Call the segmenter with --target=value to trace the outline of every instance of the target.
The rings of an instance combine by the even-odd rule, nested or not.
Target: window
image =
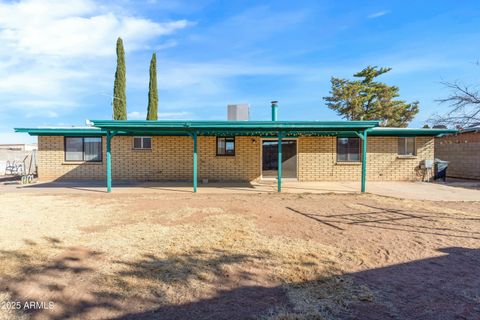
[[[217,153],[216,151],[217,156],[234,156],[235,154],[235,138],[233,137],[217,137]]]
[[[65,137],[65,161],[75,161],[98,162],[102,161],[102,137]]]
[[[360,145],[360,138],[337,138],[337,162],[351,162],[360,161],[361,158],[360,153],[361,148]]]
[[[407,156],[415,156],[416,154],[415,137],[399,137],[398,140],[398,155]]]
[[[138,149],[143,150],[141,149],[146,149],[148,150],[152,148],[152,138],[150,137],[133,137],[133,149]]]

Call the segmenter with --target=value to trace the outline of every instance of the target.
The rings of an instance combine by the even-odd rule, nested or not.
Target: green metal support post
[[[277,191],[281,193],[282,183],[282,143],[283,133],[278,132],[278,159],[277,178]]]
[[[197,192],[197,132],[194,132],[192,138],[193,136],[193,191],[196,192]]]
[[[367,156],[367,130],[366,128],[363,132],[362,139],[362,159],[361,178],[361,191],[363,194],[366,190],[366,176]]]
[[[110,131],[107,131],[106,138],[106,153],[107,151],[106,158],[106,163],[107,185],[107,192],[111,192],[112,181],[111,164],[111,140],[113,136]]]

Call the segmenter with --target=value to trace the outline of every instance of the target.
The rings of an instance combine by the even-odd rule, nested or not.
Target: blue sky
[[[399,86],[402,99],[409,101],[420,100],[420,112],[410,126],[421,127],[432,113],[447,110],[434,100],[449,94],[439,82],[443,80],[480,84],[480,67],[474,64],[480,57],[480,1],[234,1],[197,0],[193,1],[140,1],[46,0],[23,0],[12,2],[0,0],[0,110],[0,143],[11,143],[30,139],[12,132],[12,128],[51,125],[83,125],[86,119],[111,119],[111,98],[115,66],[115,43],[117,36],[123,36],[127,58],[127,106],[130,119],[144,119],[146,113],[149,63],[152,52],[157,52],[160,119],[225,119],[227,103],[250,103],[252,120],[268,120],[270,112],[269,100],[279,100],[279,120],[339,120],[338,116],[326,107],[322,97],[328,95],[331,76],[348,77],[368,65],[393,67],[393,71],[379,78],[389,84]]]

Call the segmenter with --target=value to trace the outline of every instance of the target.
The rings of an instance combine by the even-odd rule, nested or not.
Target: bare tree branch
[[[428,121],[435,125],[446,125],[465,128],[464,127],[480,124],[480,92],[474,87],[461,84],[457,81],[453,82],[441,82],[446,88],[450,89],[451,94],[445,98],[435,100],[443,104],[448,104],[450,108],[448,112],[442,115],[434,114]]]

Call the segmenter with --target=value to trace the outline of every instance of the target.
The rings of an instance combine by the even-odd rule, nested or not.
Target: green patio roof
[[[105,132],[98,128],[90,127],[41,127],[37,128],[14,128],[15,132],[23,133],[27,133],[32,136],[66,136],[64,135],[73,136],[94,136],[105,135]]]
[[[200,121],[196,120],[192,121],[182,121],[172,120],[168,121],[126,120],[91,120],[92,125],[99,128],[123,130],[149,129],[158,130],[166,130],[170,129],[198,131],[207,130],[237,130],[241,129],[252,130],[263,130],[306,129],[332,129],[341,130],[362,129],[371,128],[379,126],[380,121]]]
[[[195,132],[199,135],[213,136],[218,135],[270,136],[277,135],[280,131],[286,136],[311,135],[335,135],[338,131],[345,132],[352,132],[361,131],[378,126],[380,121],[200,121],[196,120],[188,121],[149,121],[145,120],[141,121],[124,120],[126,121],[110,120],[91,120],[92,125],[105,130],[114,131],[120,134],[142,134],[165,135],[183,135]]]
[[[400,128],[380,127],[376,127],[369,130],[369,135],[372,136],[439,136],[449,134],[457,133],[459,130],[451,129],[440,129],[418,128]]]
[[[94,136],[103,135],[108,131],[121,135],[187,135],[195,131],[199,135],[223,135],[274,136],[280,131],[287,136],[318,135],[328,135],[349,136],[367,129],[370,136],[435,136],[457,132],[456,130],[444,129],[381,128],[378,121],[184,121],[148,121],[126,120],[122,121],[116,120],[91,120],[92,127],[55,127],[33,128],[15,128],[15,132],[25,132],[33,136],[44,135]]]

